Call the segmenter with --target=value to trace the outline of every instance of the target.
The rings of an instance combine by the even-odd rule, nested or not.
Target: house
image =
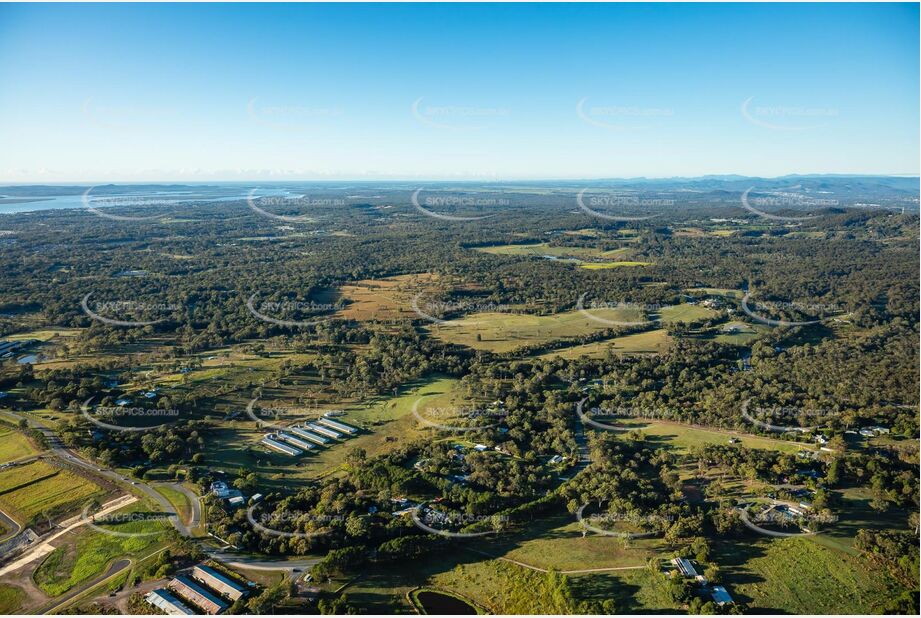
[[[264,496],[260,493],[255,493],[250,499],[251,504],[255,504],[261,501],[263,501],[262,500]]]
[[[557,464],[563,462],[566,458],[560,455],[555,455],[550,458],[549,463],[552,464]]]
[[[121,398],[115,401],[117,406],[125,406],[131,403],[131,400],[126,398]]]
[[[177,576],[168,584],[168,588],[179,595],[183,599],[193,604],[208,614],[212,615],[221,613],[229,607],[229,604],[222,600],[213,593],[193,581],[189,578],[184,576]]]
[[[216,481],[211,484],[210,489],[212,494],[217,497],[222,499],[228,497],[230,491],[228,486],[225,482],[221,481]]]
[[[236,496],[228,498],[228,505],[235,507],[239,507],[244,505],[245,501],[244,497],[241,495]]]
[[[718,605],[723,606],[723,605],[733,603],[733,600],[727,591],[724,586],[713,586],[711,589],[711,595],[713,599]]]
[[[192,568],[192,577],[212,589],[218,592],[232,601],[245,597],[248,593],[247,589],[216,570],[210,567],[203,565],[198,565]]]
[[[159,609],[168,615],[195,615],[194,611],[184,604],[166,589],[160,588],[151,591],[143,598],[151,605]]]
[[[477,444],[472,448],[477,451],[482,452],[488,450],[489,447],[485,445],[481,444]]]

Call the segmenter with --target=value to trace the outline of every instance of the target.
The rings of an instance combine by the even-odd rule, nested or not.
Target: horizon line
[[[234,183],[245,184],[249,183],[334,182],[459,182],[467,183],[471,182],[494,183],[527,182],[626,181],[650,180],[654,181],[683,180],[747,178],[769,180],[797,177],[823,177],[912,178],[921,179],[921,173],[853,173],[819,172],[817,173],[792,173],[770,176],[764,176],[730,173],[714,173],[691,176],[674,175],[666,176],[614,176],[578,177],[476,178],[435,177],[425,178],[368,178],[352,177],[334,178],[246,179],[209,179],[107,180],[48,180],[16,181],[0,179],[0,185],[7,186],[63,185],[107,185],[130,184]]]

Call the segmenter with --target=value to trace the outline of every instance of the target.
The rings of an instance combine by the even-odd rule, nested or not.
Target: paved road
[[[50,543],[76,528],[90,523],[90,519],[84,519],[82,514],[60,523],[62,528],[31,546],[22,556],[10,563],[0,568],[0,576],[17,570],[50,553],[55,549]],[[105,504],[96,515],[104,515],[118,510],[137,501],[137,497],[132,495],[123,495]]]
[[[193,492],[181,483],[173,482],[175,483],[165,483],[166,486],[183,494],[189,501],[191,512],[190,520],[184,526],[186,531],[183,536],[191,536],[191,530],[199,527],[201,523],[201,508],[200,497]]]
[[[0,511],[0,524],[7,530],[4,534],[0,535],[0,542],[5,541],[14,537],[20,532],[22,528],[19,523],[14,520],[1,510]]]
[[[41,614],[50,614],[87,590],[105,580],[112,577],[128,568],[133,563],[128,559],[121,559],[112,564],[108,570],[103,574],[67,593],[63,596],[55,600],[53,605],[52,605],[35,612]]]
[[[782,538],[806,536],[811,536],[816,533],[810,532],[788,533],[770,530],[758,526],[749,520],[747,512],[743,509],[737,509],[740,515],[740,518],[743,524],[751,530],[763,535]]]
[[[575,439],[577,443],[579,462],[572,472],[573,476],[588,466],[591,462],[589,454],[588,443],[585,431],[581,410],[583,405],[587,398],[578,402],[576,410],[575,427]]]
[[[94,474],[101,476],[141,492],[158,504],[163,511],[172,514],[169,520],[182,536],[191,536],[190,529],[200,525],[201,513],[199,500],[185,488],[176,488],[195,498],[192,502],[193,516],[189,528],[182,522],[171,503],[151,486],[145,482],[128,478],[115,471],[101,468],[83,459],[65,447],[54,430],[35,419],[25,417],[11,412],[12,416],[26,420],[29,425],[42,433],[45,437],[54,455],[71,464],[87,470]],[[216,551],[202,544],[202,549],[212,557],[235,567],[262,570],[303,570],[308,569],[318,562],[321,558],[295,558],[283,560],[274,560]]]

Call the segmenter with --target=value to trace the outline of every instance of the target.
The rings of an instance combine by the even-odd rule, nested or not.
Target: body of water
[[[475,608],[462,600],[456,597],[438,592],[425,590],[418,593],[417,598],[427,615],[443,615],[447,614],[460,615],[476,615],[477,612]]]
[[[104,208],[114,206],[129,206],[133,205],[154,207],[158,205],[171,205],[195,202],[222,202],[244,200],[252,189],[256,189],[255,197],[278,197],[293,198],[301,195],[285,188],[252,186],[248,187],[217,185],[198,189],[185,187],[181,190],[171,191],[139,191],[136,187],[123,193],[112,192],[110,187],[107,193],[97,195],[91,192],[88,198],[89,205],[95,208]],[[6,196],[0,187],[0,214],[8,214],[59,209],[85,209],[87,204],[82,193],[73,195],[43,196]]]

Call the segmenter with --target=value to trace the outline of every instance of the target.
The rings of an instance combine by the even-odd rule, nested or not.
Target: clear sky
[[[799,173],[919,173],[919,13],[917,4],[695,5],[240,5],[5,5],[0,5],[0,182],[173,180],[542,178],[653,177],[735,173],[765,176]]]

